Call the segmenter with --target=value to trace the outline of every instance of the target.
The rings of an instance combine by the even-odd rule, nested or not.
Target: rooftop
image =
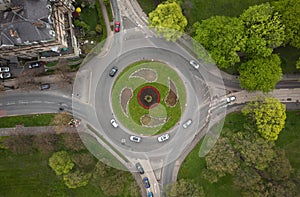
[[[0,11],[0,47],[5,46],[22,45],[26,45],[34,43],[46,42],[54,39],[55,33],[52,29],[51,14],[51,6],[48,2],[48,0],[11,0],[12,5],[11,9],[4,11]]]

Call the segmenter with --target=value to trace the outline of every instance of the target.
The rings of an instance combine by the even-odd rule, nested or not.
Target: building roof
[[[47,0],[12,0],[11,9],[4,11],[0,11],[0,46],[27,45],[37,42],[39,43],[54,40],[55,33],[53,30],[51,19],[51,7]]]

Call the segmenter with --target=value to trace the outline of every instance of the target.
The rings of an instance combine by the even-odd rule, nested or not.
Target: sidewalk
[[[16,125],[16,127],[10,128],[0,128],[0,136],[5,136],[24,135],[28,135],[47,134],[45,133],[50,134],[71,133],[77,133],[77,132],[76,128],[72,127],[64,126],[43,126],[29,127],[25,127],[22,125]]]

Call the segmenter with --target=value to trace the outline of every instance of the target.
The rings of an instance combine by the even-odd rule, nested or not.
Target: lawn
[[[28,115],[18,116],[4,117],[0,118],[0,128],[7,128],[14,127],[19,124],[21,124],[25,126],[25,127],[36,126],[48,126],[51,122],[55,115],[56,114],[36,114],[34,115]]]
[[[152,1],[146,0],[138,0],[138,2],[143,10],[147,15],[156,8],[156,6],[162,2],[164,1],[162,0],[156,0]]]
[[[205,159],[198,156],[199,151],[201,144],[201,140],[194,149],[187,157],[183,163],[181,167],[178,175],[178,179],[184,178],[189,179],[193,179],[195,182],[204,187],[205,192],[208,197],[216,197],[221,195],[225,197],[227,196],[230,197],[241,196],[240,192],[233,186],[233,180],[231,176],[226,176],[221,179],[216,183],[212,184],[205,180],[201,178],[201,173],[205,166]],[[275,145],[285,149],[287,157],[289,158],[291,164],[294,169],[300,169],[300,153],[299,149],[300,141],[300,111],[287,111],[287,115],[286,126],[281,132],[278,140]],[[244,117],[239,113],[233,113],[226,116],[224,125],[223,130],[229,129],[233,131],[237,131],[243,128]]]
[[[161,133],[169,129],[176,124],[179,119],[181,115],[181,111],[183,111],[185,107],[186,97],[185,87],[183,82],[176,71],[171,68],[165,64],[160,62],[144,61],[140,61],[142,62],[137,62],[127,67],[120,73],[113,86],[112,93],[112,104],[114,113],[118,119],[121,123],[132,131],[140,134],[151,135]],[[130,115],[133,114],[138,115],[146,114],[144,109],[137,103],[137,94],[136,90],[140,87],[147,85],[147,82],[143,79],[138,77],[131,77],[131,75],[138,71],[144,69],[149,69],[153,70],[156,74],[156,79],[152,82],[148,84],[155,86],[158,90],[162,89],[161,98],[161,104],[150,110],[147,110],[150,115],[159,118],[162,111],[168,114],[170,118],[167,123],[162,126],[158,124],[152,127],[145,127],[140,124],[136,124],[135,121],[138,121],[140,117]],[[165,87],[169,88],[169,79],[171,79],[175,84],[177,91],[178,97],[180,98],[178,103],[176,104],[174,108],[170,107],[166,108],[162,103],[164,101],[167,89],[163,90],[164,89],[157,86],[161,83],[161,87],[165,86]],[[124,113],[122,108],[120,104],[120,96],[115,95],[120,95],[124,87],[131,88],[133,91],[133,96],[130,100],[128,105],[129,111],[128,115]]]
[[[96,179],[91,179],[88,185],[74,189],[70,189],[65,186],[62,176],[57,176],[54,172],[48,165],[48,160],[52,153],[53,152],[41,153],[34,148],[36,144],[35,142],[36,136],[21,136],[15,137],[13,136],[9,138],[19,138],[19,140],[12,140],[17,141],[25,147],[30,145],[30,151],[25,152],[19,149],[18,153],[11,151],[11,148],[7,149],[0,149],[0,180],[0,188],[1,192],[0,196],[16,196],[21,197],[30,196],[34,197],[45,196],[87,196],[91,197],[96,196],[106,197],[108,195],[105,195],[99,186],[99,182],[96,181],[104,178],[99,177]],[[81,167],[76,166],[73,168],[83,170],[87,172],[94,172],[94,169],[97,159],[90,154],[84,147],[79,150],[70,148],[70,140],[68,147],[63,135],[74,135],[72,134],[65,134],[61,135],[55,135],[57,139],[54,143],[57,151],[62,150],[66,150],[73,159],[75,155],[85,154],[92,158],[88,165],[82,161]],[[118,197],[125,196],[130,196],[130,186],[134,180],[129,172],[123,172],[122,177],[125,178],[125,182],[122,182],[123,190]],[[115,173],[120,171],[108,167],[108,170]],[[72,143],[80,143],[74,139]],[[18,144],[11,144],[11,146],[18,146]],[[73,147],[78,148],[77,144],[75,146]],[[43,147],[47,149],[47,145]]]

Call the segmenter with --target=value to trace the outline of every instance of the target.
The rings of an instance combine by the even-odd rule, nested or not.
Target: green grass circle
[[[152,135],[165,132],[174,126],[180,119],[181,115],[185,108],[186,98],[186,93],[184,84],[177,71],[166,64],[161,62],[151,61],[140,61],[126,67],[118,76],[113,86],[111,93],[112,105],[114,113],[119,122],[130,130],[138,134],[148,135]],[[160,103],[155,107],[151,109],[144,109],[138,102],[137,96],[139,91],[143,86],[153,86],[160,92]],[[172,80],[176,87],[178,99],[178,101],[176,105],[172,107],[167,106],[165,102],[165,98],[168,94],[169,90],[169,80]],[[156,80],[151,82],[139,77],[133,78],[131,75],[141,69],[150,69],[156,72]],[[121,93],[124,88],[131,88],[133,95],[129,102],[127,108],[129,113],[125,114],[120,103]],[[148,114],[153,117],[166,120],[166,122],[162,124],[158,124],[157,126],[143,126],[140,121],[141,117],[146,114]]]

